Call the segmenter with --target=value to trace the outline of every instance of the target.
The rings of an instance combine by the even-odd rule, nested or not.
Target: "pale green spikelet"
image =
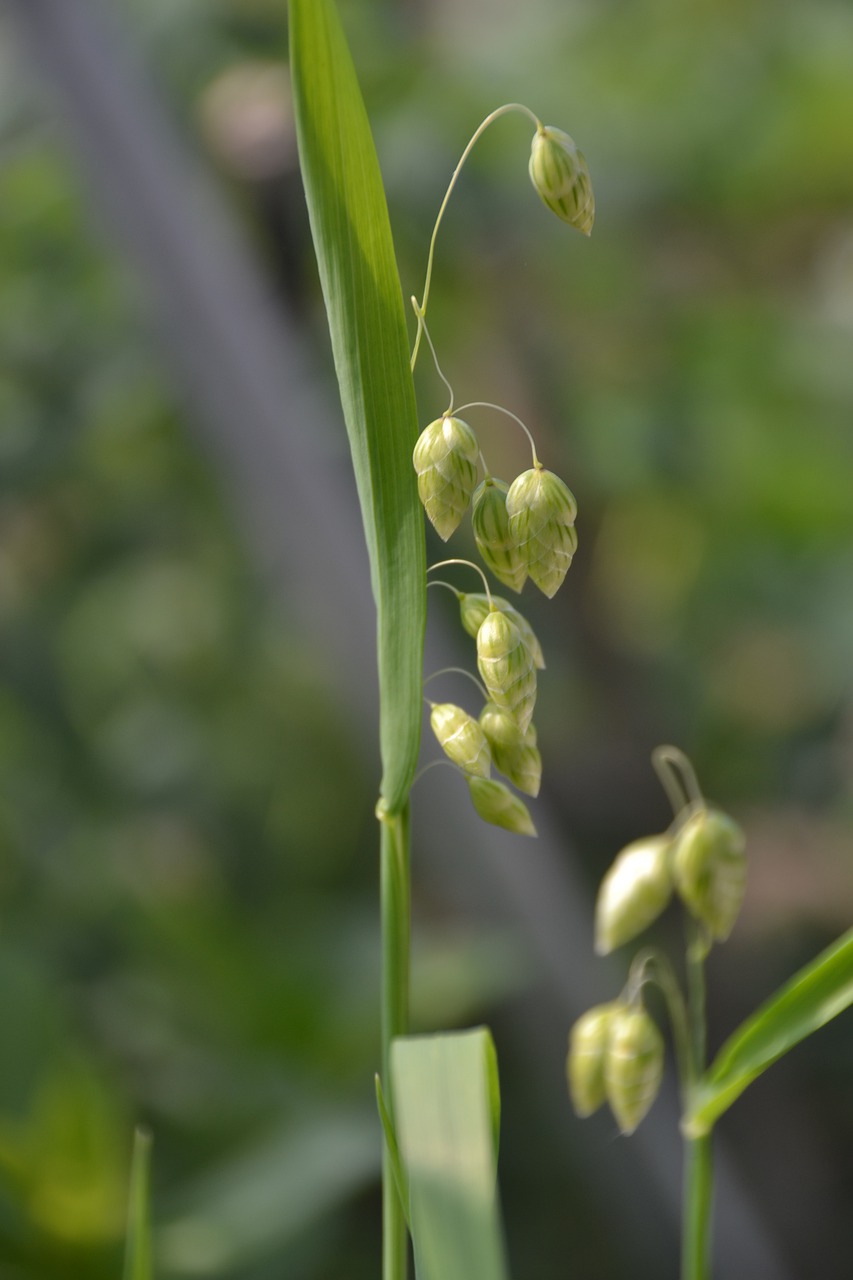
[[[418,476],[418,491],[428,517],[442,539],[446,541],[457,528],[470,502],[476,483],[479,446],[476,435],[467,423],[456,417],[447,415],[429,424],[420,435],[413,452],[413,463]]]
[[[605,1062],[613,1017],[622,1006],[617,1002],[610,1002],[592,1008],[582,1015],[571,1028],[566,1066],[567,1083],[573,1107],[579,1117],[585,1118],[594,1113],[608,1099],[605,1076]]]
[[[672,896],[673,886],[669,863],[672,842],[667,835],[658,835],[635,841],[621,851],[603,879],[596,902],[596,952],[605,955],[629,941],[648,927],[662,912]]]
[[[523,732],[528,726],[532,718],[536,695],[536,673],[531,656],[518,628],[511,617],[494,608],[488,614],[477,632],[477,662],[481,677],[491,700],[509,712]]]
[[[469,775],[468,784],[474,806],[480,817],[487,822],[518,834],[536,836],[536,830],[526,805],[501,782]]]
[[[502,583],[519,593],[527,577],[526,564],[510,534],[506,503],[506,497],[509,487],[504,481],[488,476],[479,485],[473,495],[472,512],[472,524],[476,545],[486,565]]]
[[[490,775],[491,758],[489,744],[480,722],[458,707],[450,703],[433,705],[430,717],[431,726],[438,741],[447,756],[467,773],[486,778]]]
[[[623,1006],[614,1013],[610,1025],[604,1068],[607,1097],[612,1111],[622,1133],[628,1135],[634,1131],[650,1109],[659,1091],[663,1073],[664,1047],[661,1035],[652,1019],[642,1008]]]
[[[719,810],[702,808],[692,815],[675,839],[672,857],[673,876],[679,894],[692,914],[701,920],[713,937],[723,942],[731,933],[742,904],[746,882],[745,838],[742,830],[735,821]]]
[[[577,546],[577,534],[574,527],[577,508],[574,496],[560,478],[538,465],[518,476],[510,487],[505,500],[511,538],[517,546],[534,583],[551,599],[564,580]]]
[[[569,135],[553,126],[540,126],[533,138],[529,166],[530,178],[538,194],[547,207],[564,221],[589,236],[593,226],[595,211],[594,197],[589,171],[583,154]]]
[[[539,669],[545,669],[544,655],[540,643],[528,621],[510,602],[496,595],[492,595],[491,604],[500,611],[505,613],[515,622],[530,652],[535,666]],[[461,622],[468,634],[475,638],[480,626],[490,610],[489,597],[482,593],[461,593],[459,597]]]
[[[489,701],[480,713],[480,722],[488,742],[495,767],[520,790],[534,798],[538,795],[541,784],[542,763],[541,756],[536,746],[536,733],[532,722],[523,733],[509,712]]]

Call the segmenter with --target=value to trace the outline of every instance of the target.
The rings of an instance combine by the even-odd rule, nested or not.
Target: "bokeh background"
[[[7,0],[0,17],[0,1269],[1,1280],[98,1280],[119,1275],[131,1129],[140,1120],[152,1128],[159,1276],[234,1280],[353,1280],[378,1274],[378,1136],[372,1097],[378,1043],[375,795],[377,780],[369,589],[295,158],[282,0]],[[523,597],[548,656],[537,715],[545,765],[540,846],[502,839],[468,819],[449,771],[432,770],[415,799],[415,1024],[423,1030],[489,1021],[497,1040],[504,1095],[502,1190],[512,1273],[530,1280],[676,1276],[678,1155],[673,1082],[635,1140],[620,1140],[607,1116],[576,1122],[565,1099],[562,1055],[571,1018],[620,988],[627,960],[594,961],[589,913],[597,881],[621,845],[668,822],[648,754],[662,740],[689,751],[708,794],[740,819],[749,835],[751,878],[741,924],[709,966],[712,1047],[797,967],[849,926],[853,909],[853,431],[853,12],[847,0],[341,0],[387,183],[405,295],[419,291],[433,218],[459,154],[479,121],[500,102],[519,100],[578,139],[592,167],[599,217],[587,242],[540,207],[526,177],[529,126],[504,119],[473,153],[441,232],[429,325],[458,400],[495,400],[520,414],[579,498],[580,552],[556,601]],[[838,1280],[851,1275],[853,1018],[845,1016],[773,1069],[721,1123],[720,1275]],[[494,472],[512,478],[529,456],[512,424],[474,412]],[[431,593],[430,651],[474,665],[444,592]],[[444,409],[443,389],[424,360],[417,381],[424,423]],[[678,949],[681,923],[667,915],[655,935]]]

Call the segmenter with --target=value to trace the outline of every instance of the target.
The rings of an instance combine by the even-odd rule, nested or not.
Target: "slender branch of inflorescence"
[[[488,702],[489,698],[487,692],[481,682],[469,671],[460,667],[452,666],[440,669],[433,673],[424,680],[424,685],[438,677],[447,674],[457,674],[464,675],[474,683],[483,697],[484,701]]]
[[[670,745],[664,745],[655,749],[652,754],[652,763],[677,817],[686,809],[695,809],[704,807],[705,803],[694,768],[686,755],[679,749]]]
[[[441,369],[433,343],[422,310],[414,296],[412,296],[411,303],[417,317],[419,325],[419,335],[422,330],[426,339],[439,377],[448,390],[450,398],[448,407],[445,411],[444,417],[452,414],[454,405],[454,393],[451,384]]]
[[[522,420],[515,414],[504,407],[491,402],[470,402],[459,407],[456,412],[461,413],[469,409],[481,407],[491,409],[504,414],[513,420],[519,425],[526,435],[531,447],[534,468],[540,468],[541,464],[538,458],[535,444],[532,434]],[[486,465],[483,458],[483,465]]]
[[[413,372],[416,366],[429,298],[437,234],[446,208],[462,168],[477,141],[489,126],[499,118],[512,112],[521,112],[530,118],[538,130],[542,128],[541,122],[529,108],[520,103],[510,103],[501,106],[487,116],[478,127],[464,150],[453,174],[438,213],[430,241],[427,266],[422,297],[419,303],[415,302],[415,309],[418,319],[418,328],[411,358],[411,368]]]
[[[489,602],[490,610],[495,608],[491,592],[485,575],[480,567],[472,562],[465,559],[458,558],[454,558],[438,562],[428,568],[427,572],[430,573],[436,569],[453,565],[457,565],[466,566],[476,571],[479,575],[483,583],[485,592]]]

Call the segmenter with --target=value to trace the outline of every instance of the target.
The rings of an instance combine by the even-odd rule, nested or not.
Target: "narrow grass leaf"
[[[422,700],[422,655],[426,605],[424,527],[412,457],[418,426],[402,297],[382,180],[365,108],[344,35],[332,0],[290,0],[290,50],[300,161],[370,560],[373,592],[377,608],[380,693],[380,738],[383,764],[382,797],[391,814],[403,808],[414,775],[419,747]]]
[[[693,1138],[708,1133],[715,1122],[755,1078],[797,1044],[853,1004],[853,933],[852,929],[796,975],[772,997],[729,1038],[697,1085],[694,1101],[683,1122],[684,1131]]]
[[[129,1195],[128,1223],[123,1280],[152,1280],[149,1191],[150,1171],[151,1136],[147,1131],[137,1128],[134,1138]]]
[[[484,1028],[466,1032],[396,1039],[391,1049],[391,1070],[396,1134],[409,1187],[411,1226],[418,1280],[506,1280],[507,1273],[497,1199],[496,1176],[496,1127],[498,1118],[496,1060],[490,1033]]]

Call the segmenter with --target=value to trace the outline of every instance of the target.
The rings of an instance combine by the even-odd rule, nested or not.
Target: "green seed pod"
[[[461,419],[446,415],[427,426],[421,434],[414,448],[413,462],[418,475],[418,491],[428,517],[442,539],[446,541],[458,526],[468,506],[476,484],[479,445],[473,430]]]
[[[729,936],[739,913],[745,891],[746,875],[745,837],[740,827],[729,817],[719,810],[701,809],[690,818],[675,840],[672,856],[673,875],[677,890],[691,913],[703,922],[713,937],[722,941]]]
[[[502,480],[487,476],[479,485],[473,495],[472,514],[472,523],[476,544],[482,558],[487,566],[502,583],[519,593],[527,577],[526,564],[510,534],[506,505],[506,497],[509,486]]]
[[[430,721],[434,734],[446,755],[466,772],[485,778],[489,777],[491,761],[489,745],[480,723],[462,709],[452,704],[437,704],[432,707]]]
[[[539,642],[530,624],[514,606],[502,597],[492,595],[491,600],[495,608],[508,615],[517,626],[530,652],[535,666],[540,670],[545,668],[544,656]],[[479,628],[490,610],[489,597],[482,593],[461,593],[459,597],[461,622],[468,635],[476,637]]]
[[[663,1040],[654,1022],[644,1010],[623,1006],[614,1013],[611,1022],[604,1067],[607,1097],[621,1132],[627,1136],[635,1130],[654,1102],[660,1087],[663,1072],[664,1050]]]
[[[536,673],[530,653],[516,624],[505,613],[492,609],[479,628],[476,639],[478,668],[491,700],[511,713],[522,731],[526,730],[532,718],[536,695]]]
[[[489,823],[523,835],[536,836],[536,830],[526,805],[502,783],[497,780],[468,776],[468,784],[474,806],[481,819]]]
[[[552,598],[565,578],[577,546],[577,534],[574,528],[577,506],[573,494],[559,477],[537,465],[516,478],[507,493],[506,504],[511,538],[518,546],[530,576],[547,597]]]
[[[532,722],[523,733],[509,712],[490,702],[483,709],[480,716],[480,722],[488,742],[494,764],[518,789],[535,798],[540,790],[542,766],[541,756],[536,746],[536,733]]]
[[[596,902],[596,952],[605,955],[633,938],[647,928],[666,907],[672,894],[673,884],[669,866],[671,840],[662,834],[634,842],[621,851],[603,879]]]
[[[568,1086],[573,1107],[579,1117],[584,1118],[594,1113],[608,1098],[605,1077],[605,1062],[613,1017],[622,1006],[616,1001],[591,1008],[577,1020],[570,1031],[566,1070]]]
[[[531,180],[538,194],[548,208],[564,221],[589,236],[594,222],[595,204],[589,171],[584,157],[568,134],[552,126],[541,126],[533,137],[529,167]]]

